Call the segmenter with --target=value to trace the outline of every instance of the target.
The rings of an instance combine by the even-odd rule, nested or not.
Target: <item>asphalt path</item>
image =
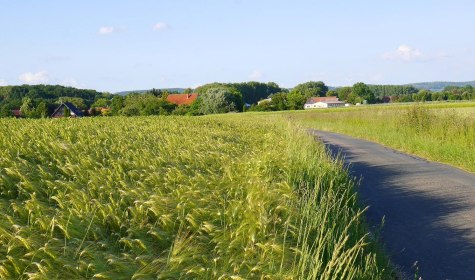
[[[361,181],[358,191],[361,202],[369,207],[366,216],[370,225],[378,228],[384,216],[384,224],[380,233],[380,238],[393,263],[409,278],[414,279],[415,271],[414,263],[417,262],[419,274],[424,280],[441,279],[475,279],[475,175],[450,166],[429,161],[391,149],[375,143],[339,134],[320,131],[312,131],[328,148],[335,155],[340,154],[348,165],[352,175]]]

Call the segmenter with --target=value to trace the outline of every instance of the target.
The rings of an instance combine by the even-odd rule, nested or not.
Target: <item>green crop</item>
[[[239,115],[202,117],[164,117],[57,119],[31,120],[0,119],[0,278],[5,279],[383,279],[389,275],[387,263],[378,250],[364,223],[354,190],[355,183],[350,179],[341,162],[330,158],[322,146],[301,130],[276,117],[243,117]]]

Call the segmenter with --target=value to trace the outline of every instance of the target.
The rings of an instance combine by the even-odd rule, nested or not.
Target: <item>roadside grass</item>
[[[387,260],[365,225],[355,192],[355,182],[351,180],[341,161],[333,159],[303,130],[276,115],[239,115],[199,117],[163,117],[59,119],[50,120],[0,119],[0,244],[0,278],[7,279],[386,279],[393,277]]]
[[[288,118],[305,126],[317,129],[342,133],[356,137],[377,142],[393,148],[431,160],[449,164],[475,173],[475,102],[449,104],[423,104],[396,106],[374,106],[346,108],[342,108],[331,110],[315,110],[311,111],[283,113]]]

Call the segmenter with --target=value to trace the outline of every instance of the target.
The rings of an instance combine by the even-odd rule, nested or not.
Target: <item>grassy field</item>
[[[312,138],[278,115],[236,115],[201,117],[167,117],[52,119],[36,120],[0,119],[0,249],[0,278],[8,279],[387,279],[391,272],[366,226],[354,190],[355,185],[339,161],[332,160]]]
[[[424,104],[397,106],[371,106],[347,108],[341,108],[333,110],[317,110],[302,112],[289,112],[284,114],[288,118],[305,126],[328,131],[338,132],[353,136],[378,142],[390,147],[436,161],[450,164],[475,173],[475,103],[462,103],[448,104],[442,103],[440,104]]]

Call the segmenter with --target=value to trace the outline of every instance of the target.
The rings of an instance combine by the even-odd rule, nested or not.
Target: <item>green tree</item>
[[[289,109],[294,110],[299,110],[303,109],[304,105],[306,102],[308,98],[300,93],[300,92],[292,90],[287,96],[288,106]]]
[[[279,111],[286,110],[288,109],[288,105],[287,94],[285,93],[276,93],[271,96],[271,102],[270,102],[273,108],[273,110]]]
[[[243,103],[254,104],[258,102],[258,101],[266,98],[273,94],[285,91],[285,90],[280,88],[277,84],[272,82],[264,83],[252,81],[253,82],[235,83],[230,83],[226,84],[222,83],[215,83],[207,84],[199,87],[194,91],[199,94],[204,93],[211,88],[221,88],[226,87],[238,91],[242,95]]]
[[[423,102],[432,100],[431,92],[427,90],[420,90],[417,94],[413,94],[413,99],[414,101]]]
[[[352,88],[350,87],[341,87],[336,90],[337,92],[338,98],[342,101],[348,100],[348,96],[351,94],[352,90]]]
[[[40,118],[44,118],[48,117],[49,113],[48,110],[48,106],[46,102],[42,101],[37,106],[34,111],[35,111],[35,117]]]
[[[328,87],[321,81],[317,82],[312,81],[304,83],[298,85],[291,90],[287,97],[288,105],[289,109],[297,110],[302,109],[307,100],[312,97],[317,96],[325,96],[328,91]]]
[[[4,105],[5,106],[0,107],[0,117],[12,117],[13,115],[12,111],[8,106]]]
[[[91,108],[108,107],[110,106],[111,102],[111,100],[104,98],[100,98],[96,100],[91,106]]]
[[[303,83],[298,85],[291,90],[291,92],[297,92],[301,95],[302,95],[306,98],[314,97],[315,96],[319,96],[324,97],[328,91],[328,87],[321,81],[316,82],[312,81],[308,81],[310,82]]]
[[[198,115],[202,115],[203,113],[201,112],[202,100],[201,98],[198,98],[191,104],[187,110],[186,115],[196,116]]]
[[[176,105],[169,102],[152,94],[129,94],[125,99],[125,105],[120,111],[121,115],[131,116],[140,115],[144,116],[153,115],[166,115],[170,114],[176,107]]]
[[[175,109],[177,107],[176,105],[159,98],[145,98],[141,104],[142,106],[141,111],[141,115],[146,115],[144,116],[153,115],[168,115],[172,113]]]
[[[20,113],[21,111],[22,116],[26,117],[30,117],[33,111],[33,107],[31,99],[32,98],[26,97],[24,99],[23,97],[23,102],[20,108]]]
[[[352,104],[356,104],[360,103],[359,104],[363,103],[363,99],[355,93],[353,92],[351,92],[347,97],[347,102]]]
[[[84,99],[79,97],[60,97],[59,99],[59,103],[63,103],[67,102],[71,103],[76,107],[83,110],[88,108],[88,106],[86,104]]]
[[[136,105],[130,105],[122,108],[119,112],[120,115],[127,116],[138,116],[142,113],[140,113],[140,108],[137,103]]]
[[[354,84],[352,88],[352,94],[356,95],[357,97],[361,98],[362,102],[366,102],[367,103],[372,104],[376,102],[376,99],[374,94],[366,84],[360,82],[355,84]]]
[[[413,100],[413,95],[407,94],[405,95],[400,96],[399,101],[400,102],[412,102]]]
[[[112,98],[110,107],[111,109],[111,114],[114,115],[118,115],[120,114],[120,110],[123,109],[125,101],[125,99],[123,96],[119,95],[116,95]]]
[[[268,100],[264,101],[263,101],[256,105],[254,104],[251,106],[250,111],[274,111],[274,107],[271,101],[266,101]]]
[[[226,113],[233,111],[237,111],[242,108],[243,103],[242,99],[242,95],[238,92],[228,87],[220,87],[216,88],[210,88],[204,93],[200,95],[201,103],[201,113],[206,114]]]

